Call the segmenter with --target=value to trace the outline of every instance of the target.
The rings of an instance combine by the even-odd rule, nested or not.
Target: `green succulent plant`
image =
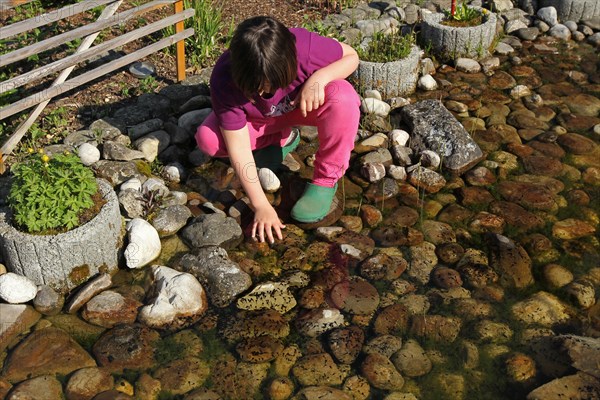
[[[93,195],[98,192],[98,186],[93,173],[91,169],[83,165],[78,156],[71,153],[66,153],[49,156],[43,153],[32,153],[24,160],[13,165],[11,171],[14,176],[8,200],[13,213],[13,219],[16,226],[29,233],[39,233],[52,230],[67,230],[77,227],[80,223],[80,216],[87,210],[94,206]]]

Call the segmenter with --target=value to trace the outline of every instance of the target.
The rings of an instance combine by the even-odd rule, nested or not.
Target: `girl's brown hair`
[[[229,48],[231,56],[231,71],[233,80],[247,98],[260,91],[268,83],[273,91],[287,86],[297,77],[297,61],[294,35],[281,23],[273,18],[265,16],[256,16],[248,19],[239,24],[235,31]]]

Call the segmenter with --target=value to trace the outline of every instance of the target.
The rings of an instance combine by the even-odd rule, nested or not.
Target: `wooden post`
[[[185,79],[185,42],[182,40],[176,43],[176,55],[177,81],[181,81]],[[184,6],[183,0],[180,0],[174,3],[174,9],[175,13],[183,12]],[[181,33],[184,29],[184,20],[175,24],[176,33]]]

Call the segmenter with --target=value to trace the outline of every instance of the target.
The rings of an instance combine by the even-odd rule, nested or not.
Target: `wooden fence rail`
[[[62,71],[50,86],[31,95],[0,108],[0,120],[4,119],[37,105],[33,111],[9,137],[0,149],[0,160],[3,155],[10,154],[52,98],[118,69],[171,45],[176,44],[177,70],[177,80],[185,79],[185,66],[184,39],[194,34],[193,29],[184,29],[183,20],[194,16],[195,11],[191,9],[183,10],[183,0],[157,0],[117,13],[122,0],[85,0],[44,14],[0,28],[0,40],[4,40],[92,9],[101,6],[106,6],[96,21],[15,50],[0,56],[0,68],[24,59],[32,55],[58,47],[79,38],[84,38],[75,52],[76,53],[0,82],[0,94],[23,86]],[[122,46],[174,24],[176,33],[103,65],[80,74],[73,79],[67,78],[78,64]],[[175,13],[160,20],[133,30],[110,40],[91,46],[101,31],[152,11],[173,4]],[[0,12],[4,12],[13,7],[31,2],[33,0],[0,0]]]

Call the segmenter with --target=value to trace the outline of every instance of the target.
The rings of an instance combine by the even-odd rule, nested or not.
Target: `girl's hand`
[[[259,242],[265,242],[265,235],[270,243],[274,243],[274,239],[272,230],[275,230],[276,235],[279,240],[283,239],[281,229],[285,228],[278,217],[277,213],[270,204],[267,203],[256,208],[255,209],[254,220],[252,228],[252,237],[255,238],[258,234]]]
[[[294,104],[300,107],[303,117],[306,117],[308,112],[316,110],[325,103],[325,84],[317,78],[316,73],[305,81],[298,95],[292,104]]]

